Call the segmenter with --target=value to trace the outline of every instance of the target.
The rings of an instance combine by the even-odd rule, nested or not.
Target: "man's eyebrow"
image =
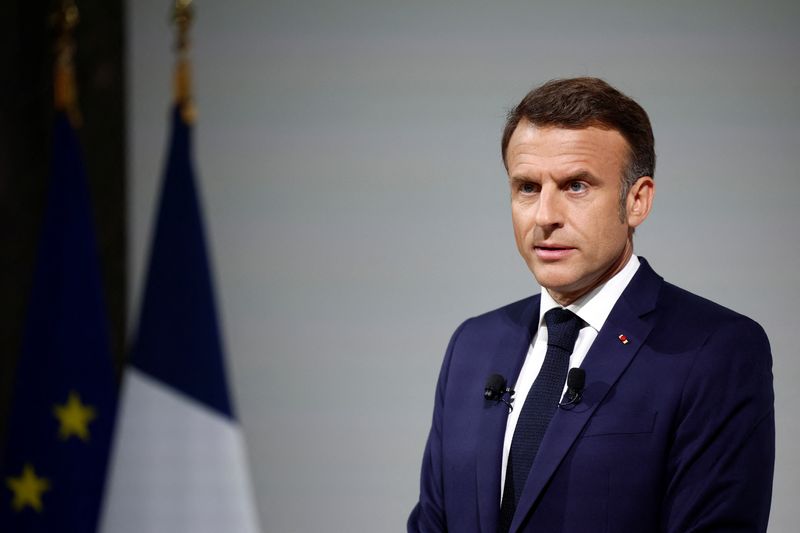
[[[508,178],[509,183],[513,184],[526,183],[534,181],[534,179],[529,177],[517,176],[510,177]]]
[[[591,181],[593,180],[597,180],[596,176],[587,170],[580,170],[563,178],[559,181],[564,181],[587,180]]]
[[[594,174],[587,170],[578,170],[578,171],[563,177],[557,179],[558,182],[566,182],[580,180],[595,181],[598,179]],[[510,176],[508,180],[511,184],[527,183],[528,182],[536,181],[537,178],[533,177],[519,176]]]

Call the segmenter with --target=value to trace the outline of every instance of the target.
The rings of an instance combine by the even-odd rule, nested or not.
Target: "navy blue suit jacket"
[[[581,403],[572,410],[559,409],[552,418],[522,494],[510,532],[567,533],[622,533],[765,532],[769,513],[774,459],[774,415],[770,348],[764,330],[754,321],[667,283],[642,259],[640,268],[619,299],[581,365],[586,370],[586,386]],[[497,372],[513,383],[520,370],[539,319],[539,295],[465,321],[454,333],[446,353],[437,386],[433,421],[423,459],[420,498],[408,521],[409,532],[494,532],[498,524],[502,451],[508,409],[502,404],[482,399],[487,376]]]

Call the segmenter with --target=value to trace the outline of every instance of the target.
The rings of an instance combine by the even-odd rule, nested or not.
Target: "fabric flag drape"
[[[217,321],[211,274],[197,192],[191,161],[191,131],[176,105],[172,117],[172,135],[137,334],[123,382],[119,425],[115,439],[107,501],[101,530],[107,533],[189,532],[194,533],[229,532],[247,533],[259,531],[250,488],[242,436],[233,410],[227,385],[220,330]]]
[[[31,294],[22,341],[7,434],[6,452],[0,470],[0,531],[19,533],[39,532],[94,533],[98,520],[115,413],[116,387],[114,380],[107,321],[88,189],[77,137],[65,115],[59,111],[56,116],[53,138],[52,170]]]

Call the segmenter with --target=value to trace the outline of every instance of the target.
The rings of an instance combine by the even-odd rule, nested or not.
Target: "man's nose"
[[[537,226],[545,228],[552,227],[558,227],[563,224],[562,199],[558,190],[551,187],[546,187],[541,190],[538,201],[536,204],[536,209],[535,222]]]

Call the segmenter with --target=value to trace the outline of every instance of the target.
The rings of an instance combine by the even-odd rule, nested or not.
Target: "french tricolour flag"
[[[208,255],[190,155],[190,129],[176,105],[173,115],[173,131],[139,324],[123,386],[101,529],[105,533],[247,533],[259,531],[249,480],[242,434],[234,414],[227,383],[220,332],[217,320]]]

